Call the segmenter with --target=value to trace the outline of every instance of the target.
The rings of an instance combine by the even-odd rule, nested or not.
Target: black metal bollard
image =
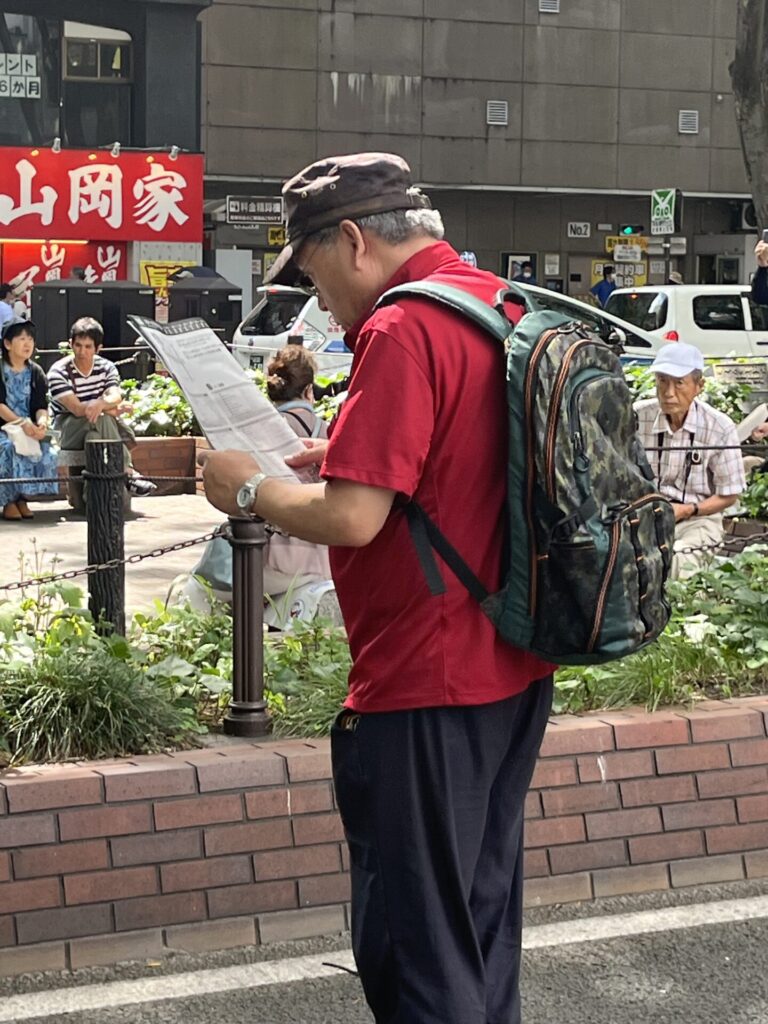
[[[233,566],[232,610],[233,616],[233,697],[223,723],[224,732],[230,735],[249,737],[266,735],[270,730],[271,725],[264,696],[263,663],[263,554],[266,538],[264,522],[258,519],[230,517],[229,542],[232,546]]]
[[[93,439],[85,443],[86,467],[83,476],[87,483],[86,515],[87,525],[88,564],[99,563],[124,558],[124,495],[125,487],[123,445],[121,441]],[[94,572],[88,576],[89,608],[95,620],[104,622],[108,631],[125,635],[125,570],[122,564],[116,568]]]

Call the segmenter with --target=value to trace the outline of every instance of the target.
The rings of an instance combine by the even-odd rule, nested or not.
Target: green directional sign
[[[653,190],[651,194],[651,235],[673,235],[675,230],[675,208],[677,192],[674,188]]]

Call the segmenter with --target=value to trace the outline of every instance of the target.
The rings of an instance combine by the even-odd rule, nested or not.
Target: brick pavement
[[[33,539],[42,555],[40,571],[49,572],[53,555],[61,559],[55,571],[63,571],[87,564],[86,518],[73,512],[65,500],[47,503],[36,502],[31,506],[35,516],[34,520],[10,523],[0,520],[0,585],[19,579],[19,552],[24,551],[31,560]],[[206,533],[226,518],[210,505],[201,495],[179,495],[165,497],[133,498],[131,514],[126,518],[125,541],[126,555],[191,538]],[[177,574],[190,571],[200,556],[203,548],[198,546],[126,567],[126,607],[129,612],[149,607],[155,598],[164,599],[170,584]],[[73,581],[85,589],[85,576]]]

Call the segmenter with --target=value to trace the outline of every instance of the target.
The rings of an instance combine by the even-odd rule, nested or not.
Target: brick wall
[[[137,444],[131,453],[134,466],[139,473],[150,477],[155,476],[194,477],[196,473],[195,456],[195,437],[144,437],[137,439]],[[163,482],[158,484],[157,496],[165,495],[195,493],[195,482],[179,483]]]
[[[156,957],[177,950],[197,951],[341,932],[347,927],[348,882],[346,852],[330,783],[328,744],[324,740],[263,743],[65,766],[34,766],[0,773],[0,974]],[[650,715],[634,711],[551,720],[527,803],[527,905],[541,905],[768,875],[768,697],[755,697]]]

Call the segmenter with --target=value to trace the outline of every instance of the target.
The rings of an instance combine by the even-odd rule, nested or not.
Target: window
[[[127,33],[114,29],[74,22],[64,21],[64,46],[65,50],[64,75],[66,79],[97,81],[112,83],[116,81],[130,81],[132,73],[131,62],[131,37]]]
[[[128,145],[131,141],[131,99],[132,59],[131,36],[119,30],[75,22],[65,21],[63,39],[63,137],[68,145],[87,147],[108,145],[116,140]]]
[[[242,324],[241,333],[248,336],[274,336],[288,331],[301,313],[308,300],[308,296],[289,293],[276,293],[265,298],[249,315]]]
[[[730,330],[741,331],[745,329],[741,296],[737,294],[722,294],[718,295],[703,295],[693,298],[693,316],[695,324],[702,330]]]
[[[752,299],[750,293],[744,293],[749,300],[752,324],[752,329],[756,331],[768,331],[768,307],[755,303]]]
[[[666,324],[668,312],[668,300],[665,292],[615,292],[609,297],[605,307],[606,311],[628,323],[644,330],[653,331],[659,330]]]
[[[61,22],[55,19],[0,12],[0,146],[41,145],[48,143],[58,134],[60,98],[60,36]]]

